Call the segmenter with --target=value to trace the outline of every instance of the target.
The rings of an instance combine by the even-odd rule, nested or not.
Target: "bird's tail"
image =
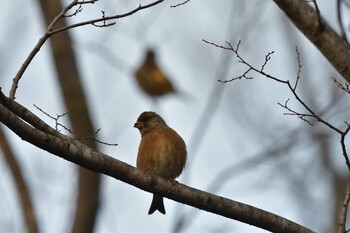
[[[161,213],[165,215],[166,214],[164,205],[163,198],[162,196],[156,195],[154,193],[152,201],[148,214],[150,215],[152,214],[157,210]]]

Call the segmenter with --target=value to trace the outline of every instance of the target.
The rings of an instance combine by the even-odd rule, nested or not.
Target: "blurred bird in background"
[[[155,53],[153,50],[149,49],[146,53],[145,59],[144,60],[140,67],[136,70],[135,75],[136,80],[139,86],[145,93],[151,97],[159,97],[171,93],[176,93],[176,91],[169,79],[162,69],[158,66]]]
[[[137,168],[142,170],[162,177],[166,179],[173,180],[181,174],[186,162],[187,154],[186,145],[183,139],[173,129],[168,126],[161,116],[154,112],[143,112],[138,118],[134,126],[135,128],[139,129],[141,136],[141,140],[138,151],[137,160]],[[157,210],[165,215],[165,212],[163,197],[154,193],[152,202],[148,213],[149,215],[153,213]]]

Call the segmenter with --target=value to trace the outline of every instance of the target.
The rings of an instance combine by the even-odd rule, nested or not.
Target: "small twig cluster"
[[[345,122],[346,126],[345,131],[338,128],[322,118],[315,112],[301,99],[296,90],[301,76],[301,69],[302,67],[300,55],[298,48],[296,48],[297,59],[298,67],[296,80],[294,85],[288,80],[283,80],[279,78],[273,76],[265,72],[265,68],[273,53],[273,51],[269,52],[265,55],[265,59],[260,69],[254,67],[242,57],[239,53],[239,48],[241,44],[241,40],[240,39],[235,48],[228,42],[225,43],[229,46],[227,47],[222,46],[214,43],[203,40],[206,43],[215,46],[215,47],[231,51],[235,54],[238,59],[238,62],[243,64],[247,66],[247,70],[241,75],[237,77],[233,78],[229,80],[217,80],[223,83],[231,82],[242,78],[251,79],[255,77],[247,75],[251,72],[254,72],[261,75],[266,78],[274,80],[287,86],[293,95],[296,100],[306,109],[307,113],[301,113],[294,110],[288,106],[289,98],[284,104],[278,103],[278,104],[289,112],[284,115],[292,115],[296,116],[310,125],[313,125],[309,119],[312,118],[325,125],[342,136],[340,141],[344,158],[347,166],[350,171],[350,161],[347,152],[345,144],[345,138],[348,133],[350,129],[350,125]]]
[[[231,44],[227,42],[225,43],[230,46],[229,47],[225,47],[203,39],[202,41],[206,43],[214,46],[221,49],[233,51],[236,55],[239,63],[244,63],[244,61],[240,56],[238,53],[239,48],[241,43],[241,40],[237,43],[236,48],[233,48]],[[253,79],[254,77],[246,75],[252,70],[252,67],[249,67],[243,74],[233,78],[229,80],[218,80],[219,82],[224,83],[231,82],[235,80],[239,80],[243,78],[248,79]],[[264,67],[263,65],[262,70]]]
[[[51,116],[50,114],[46,112],[41,108],[34,104],[33,104],[35,108],[36,108],[41,112],[47,116],[55,121],[55,130],[59,131],[57,132],[62,132],[59,130],[59,126],[60,127],[72,134],[75,133],[72,130],[59,122],[60,118],[65,116],[72,110],[70,110],[66,112],[61,114],[57,114],[57,116],[55,117]]]
[[[35,107],[41,112],[47,116],[55,121],[55,130],[59,132],[62,132],[59,130],[59,126],[60,127],[67,131],[71,134],[74,134],[73,130],[72,130],[59,122],[60,118],[65,116],[71,112],[71,110],[61,114],[57,114],[56,118],[52,116],[36,105],[34,103],[34,107]],[[93,140],[101,144],[111,146],[116,146],[119,144],[115,143],[110,143],[104,142],[96,138],[101,128],[98,128],[93,135],[84,137],[74,138],[74,139],[78,140],[82,140],[89,139]]]
[[[289,97],[285,102],[286,103],[282,104],[278,102],[278,106],[279,105],[283,108],[289,111],[288,112],[283,114],[285,115],[289,115],[296,116],[300,119],[304,121],[310,125],[311,126],[315,125],[307,118],[311,118],[314,116],[311,114],[300,113],[292,109],[288,106],[288,103],[290,99]]]
[[[102,15],[102,19],[105,19],[102,24],[98,24],[94,22],[92,24],[93,26],[102,28],[104,27],[108,27],[112,26],[116,24],[116,22],[107,23],[106,14],[105,16],[105,11],[101,10]]]
[[[349,83],[345,81],[344,83],[339,82],[335,77],[331,77],[331,78],[336,86],[340,89],[348,93],[349,95],[350,93],[350,85]]]
[[[115,143],[110,143],[104,142],[100,140],[99,140],[96,138],[98,134],[101,129],[100,127],[99,129],[97,129],[93,135],[89,136],[88,136],[77,138],[74,139],[79,140],[91,139],[101,144],[111,146],[116,146],[119,144]]]

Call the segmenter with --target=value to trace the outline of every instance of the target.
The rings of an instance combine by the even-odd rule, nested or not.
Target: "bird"
[[[187,155],[187,150],[185,142],[177,132],[168,126],[162,117],[156,113],[151,111],[142,112],[133,126],[138,129],[141,135],[141,139],[138,150],[136,165],[136,167],[145,172],[154,174],[169,180],[175,181],[175,180],[182,172],[185,166]],[[162,196],[155,194],[153,194],[152,202],[148,214],[151,215],[157,210],[161,213],[165,215],[166,213]]]
[[[134,76],[136,79],[138,85],[144,93],[148,95],[153,98],[159,97],[164,95],[172,93],[177,93],[173,85],[168,77],[165,73],[160,67],[157,63],[156,58],[156,53],[151,49],[146,50],[146,55],[143,62],[138,69],[135,70]]]

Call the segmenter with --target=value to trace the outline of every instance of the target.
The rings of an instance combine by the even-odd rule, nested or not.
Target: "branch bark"
[[[310,7],[305,0],[274,0],[274,1],[300,31],[312,42],[327,59],[333,66],[343,77],[347,82],[350,82],[350,52],[349,48],[337,34],[322,18],[317,12]]]
[[[4,124],[20,137],[24,140],[40,148],[92,171],[101,173],[115,178],[146,191],[159,194],[170,199],[232,219],[240,221],[273,232],[296,233],[310,233],[312,231],[289,220],[263,210],[235,201],[186,186],[182,184],[177,184],[154,175],[145,173],[125,163],[92,149],[85,145],[71,138],[56,131],[38,118],[27,109],[15,102],[8,99],[0,92],[0,121]]]

